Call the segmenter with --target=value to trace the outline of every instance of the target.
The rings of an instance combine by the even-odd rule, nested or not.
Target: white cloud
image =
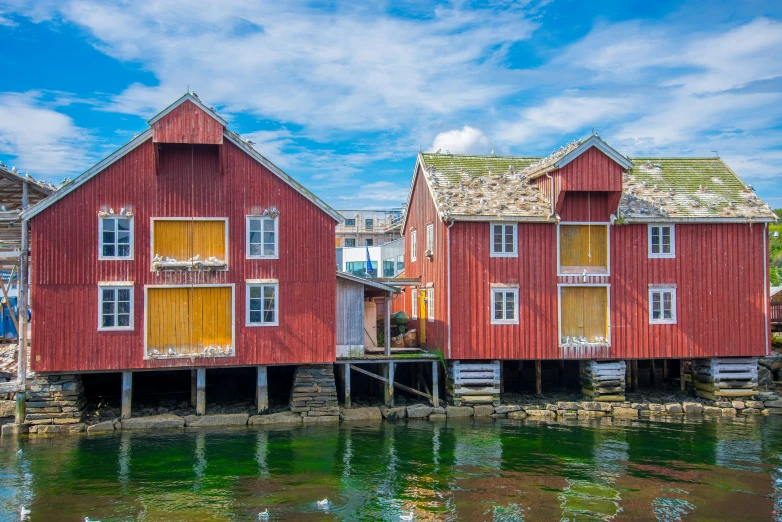
[[[84,169],[89,160],[84,143],[89,137],[87,131],[75,125],[71,118],[49,107],[42,101],[43,95],[37,92],[25,93],[0,93],[0,153],[14,157],[14,164],[20,171],[29,171],[36,177],[46,177],[50,179],[55,175],[78,172]]]
[[[480,130],[469,126],[465,126],[460,130],[452,130],[440,133],[435,138],[432,145],[431,150],[436,151],[441,149],[455,154],[488,154],[490,150],[489,140]]]
[[[408,193],[408,187],[398,183],[383,181],[370,183],[362,186],[362,190],[356,194],[344,195],[334,198],[341,201],[350,201],[352,206],[359,208],[363,208],[381,205],[392,207],[401,206],[406,202]]]

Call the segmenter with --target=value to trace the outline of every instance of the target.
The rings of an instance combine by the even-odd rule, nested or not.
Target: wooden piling
[[[432,403],[434,407],[439,407],[439,361],[433,361],[432,364]]]
[[[539,360],[535,360],[535,367],[536,389],[536,394],[541,396],[542,392],[542,362]]]
[[[191,369],[190,384],[191,387],[190,392],[190,406],[195,408],[197,399],[197,373],[196,369]]]
[[[128,419],[131,417],[132,403],[132,371],[123,371],[122,376],[121,410],[121,419]]]
[[[663,379],[664,381],[667,380],[668,376],[668,372],[667,359],[663,359],[662,364]]]
[[[558,373],[559,381],[559,386],[560,388],[564,388],[566,384],[565,373],[565,361],[560,359],[559,364],[559,375]]]
[[[625,384],[625,391],[628,392],[632,391],[632,361],[625,360],[626,375]]]
[[[686,388],[685,383],[685,379],[684,360],[680,359],[679,367],[680,371],[680,390],[684,392]]]
[[[16,392],[15,401],[16,399],[15,408],[15,424],[20,425],[24,423],[26,412],[26,393],[23,389]]]
[[[633,392],[637,392],[639,388],[638,364],[638,360],[633,360],[632,363],[633,366],[632,389]]]
[[[196,411],[196,415],[205,415],[205,400],[206,398],[205,393],[206,381],[205,368],[199,368],[195,371],[197,372],[197,376]]]
[[[256,393],[256,403],[257,411],[259,414],[269,409],[269,404],[267,370],[267,366],[257,366]]]
[[[652,386],[656,386],[656,363],[654,359],[650,359],[650,382]]]
[[[384,364],[384,377],[388,380],[384,384],[384,400],[387,407],[391,407],[394,406],[394,381],[395,363],[389,362]]]
[[[351,370],[349,364],[346,363],[342,365],[343,371],[344,400],[344,404],[345,408],[352,408],[351,397]]]

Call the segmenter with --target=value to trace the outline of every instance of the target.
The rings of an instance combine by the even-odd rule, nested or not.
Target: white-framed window
[[[132,330],[134,326],[134,319],[133,315],[134,305],[134,290],[131,283],[119,285],[109,284],[100,284],[98,288],[98,331],[115,331]]]
[[[349,218],[345,220],[345,226],[348,227],[354,227],[356,223],[354,218]]]
[[[517,224],[513,223],[491,223],[491,244],[490,257],[518,257],[518,251]]]
[[[104,217],[99,217],[99,259],[103,260],[122,259],[133,259],[133,217],[108,215]]]
[[[650,224],[648,228],[649,244],[649,258],[675,258],[675,225],[652,225]]]
[[[650,314],[649,319],[651,324],[676,324],[677,320],[676,313],[676,286],[653,286],[649,287],[649,306]]]
[[[433,287],[428,287],[426,291],[426,302],[427,322],[434,322],[434,307],[435,295]]]
[[[367,230],[371,231],[373,228],[374,224],[374,220],[372,219],[365,219],[365,230]]]
[[[374,242],[373,238],[369,238],[365,239],[365,246],[374,246]]]
[[[246,326],[277,326],[279,323],[279,318],[278,283],[248,283],[246,290]]]
[[[410,236],[411,246],[410,245],[411,251],[411,261],[417,261],[417,230],[413,229]]]
[[[414,287],[411,292],[411,319],[418,319],[418,290]]]
[[[431,253],[435,252],[434,251],[434,227],[432,223],[428,223],[426,227],[426,250]]]
[[[519,324],[518,307],[518,287],[493,287],[491,290],[491,324]]]
[[[255,216],[247,216],[246,221],[246,255],[248,259],[278,259],[278,218]]]
[[[356,246],[356,242],[355,238],[346,238],[345,241],[345,247],[354,247]]]

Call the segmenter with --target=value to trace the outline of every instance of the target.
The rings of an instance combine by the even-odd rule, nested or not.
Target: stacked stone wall
[[[27,396],[27,405],[24,423],[30,433],[48,433],[70,431],[84,431],[86,426],[83,422],[86,400],[81,376],[72,374],[60,375],[36,376],[31,382]]]
[[[319,422],[338,421],[340,412],[338,405],[336,386],[332,363],[323,365],[304,365],[298,366],[295,373],[290,405],[292,412],[299,413],[305,422]]]

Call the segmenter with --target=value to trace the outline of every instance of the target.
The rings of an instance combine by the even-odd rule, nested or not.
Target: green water
[[[83,521],[158,520],[259,520],[258,513],[268,511],[268,520],[609,520],[778,520],[782,514],[782,418],[688,421],[681,419],[660,422],[601,419],[589,422],[475,421],[437,423],[422,421],[331,426],[176,431],[2,439],[0,443],[0,520],[18,520],[20,507],[30,509],[29,520]]]

